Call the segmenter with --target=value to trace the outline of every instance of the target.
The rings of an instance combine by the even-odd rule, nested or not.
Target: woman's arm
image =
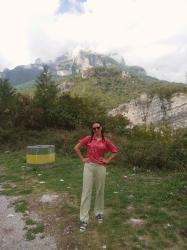
[[[76,153],[82,162],[87,162],[88,159],[83,157],[83,156],[80,150],[82,146],[79,142],[78,144],[75,145],[74,149]]]
[[[103,163],[107,164],[116,157],[117,151],[116,153],[112,153],[107,159],[103,159]]]
[[[109,157],[105,159],[103,159],[103,163],[107,164],[115,158],[118,151],[117,147],[112,143],[112,141],[107,138],[106,141],[107,151],[109,151],[111,153]]]

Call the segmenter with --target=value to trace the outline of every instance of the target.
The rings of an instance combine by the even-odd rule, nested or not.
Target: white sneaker
[[[103,215],[102,214],[98,214],[97,216],[96,214],[96,219],[99,224],[102,224],[103,222]]]
[[[88,224],[86,222],[82,221],[80,221],[80,232],[82,232],[86,231],[87,227]]]

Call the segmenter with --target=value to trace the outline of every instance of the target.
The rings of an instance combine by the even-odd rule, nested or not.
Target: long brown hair
[[[93,124],[98,123],[102,128],[101,132],[102,140],[103,141],[105,141],[105,138],[102,124],[100,123],[102,122],[93,122],[91,126],[91,134],[90,143],[93,139],[94,134],[93,129],[93,127],[92,129]]]

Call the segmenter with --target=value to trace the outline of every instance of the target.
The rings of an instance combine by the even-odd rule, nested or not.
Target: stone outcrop
[[[132,126],[137,125],[144,125],[149,126],[147,125],[154,124],[157,128],[165,124],[170,126],[175,129],[187,127],[187,93],[176,93],[172,95],[169,99],[158,97],[160,96],[156,94],[152,96],[148,94],[144,93],[138,98],[129,102],[130,103],[125,103],[110,111],[109,114],[115,116],[120,114],[128,118]]]

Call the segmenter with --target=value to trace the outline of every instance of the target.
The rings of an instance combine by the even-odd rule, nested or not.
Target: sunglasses
[[[98,129],[99,131],[100,127],[101,126],[98,126],[91,129],[95,130],[94,131]]]

